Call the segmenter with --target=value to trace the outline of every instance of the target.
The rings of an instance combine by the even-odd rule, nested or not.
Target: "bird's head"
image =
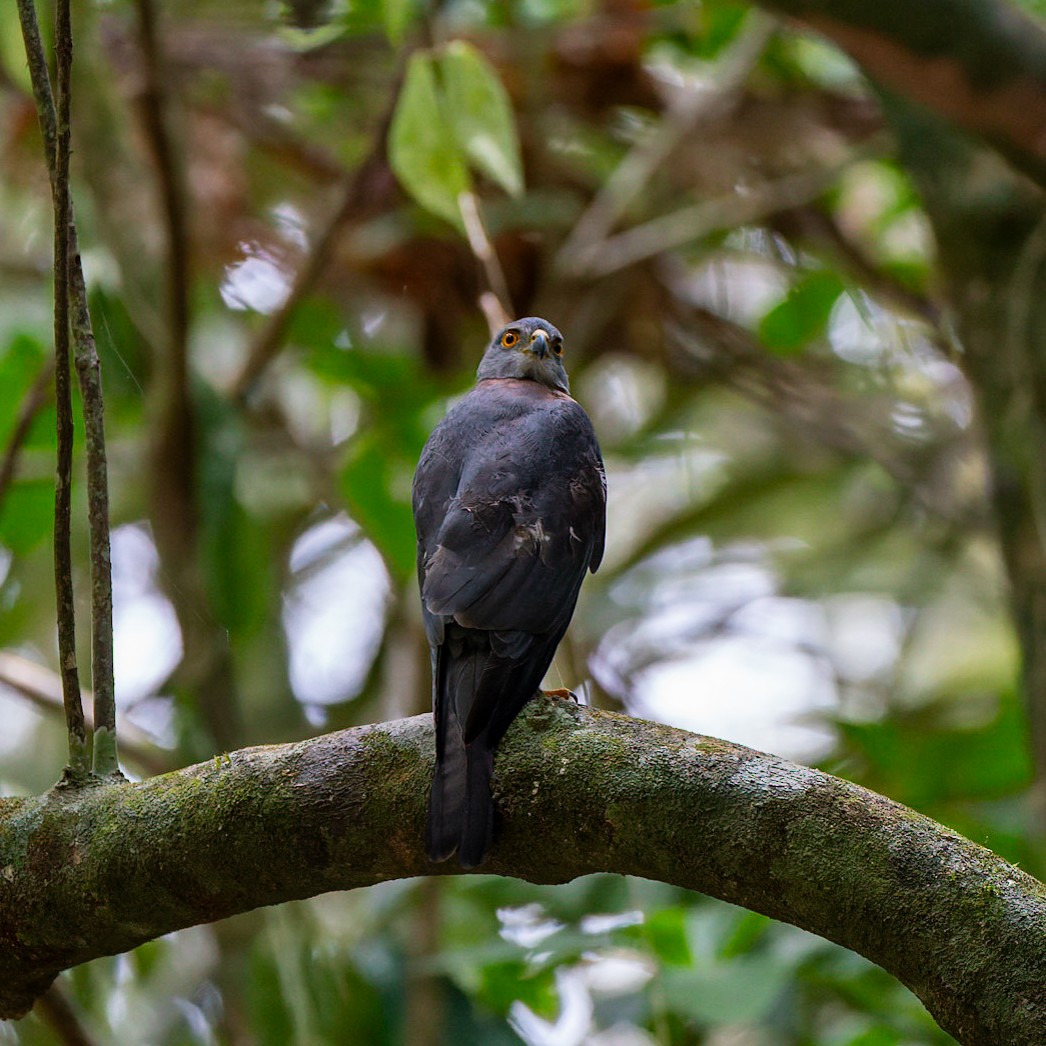
[[[482,380],[492,378],[519,378],[533,380],[564,393],[569,393],[569,383],[563,362],[563,338],[557,328],[539,317],[527,317],[513,321],[495,335],[485,353],[477,371],[477,379]]]

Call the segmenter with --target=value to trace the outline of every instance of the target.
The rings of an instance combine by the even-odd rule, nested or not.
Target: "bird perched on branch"
[[[543,319],[528,317],[510,323],[493,338],[479,366],[476,385],[441,421],[425,446],[414,477],[413,496],[423,617],[432,653],[436,762],[428,810],[426,848],[430,860],[443,861],[456,851],[462,867],[474,867],[485,859],[495,831],[492,780],[495,749],[511,722],[536,692],[570,621],[586,570],[596,571],[604,551],[606,483],[599,447],[589,417],[569,395],[561,332]]]

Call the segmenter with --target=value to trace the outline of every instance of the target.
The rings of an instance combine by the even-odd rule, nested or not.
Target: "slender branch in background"
[[[734,193],[713,199],[709,199],[655,218],[601,242],[596,252],[586,256],[584,264],[578,263],[579,270],[589,277],[604,276],[667,251],[684,246],[719,230],[745,224],[758,223],[783,210],[805,205],[823,194],[836,182],[843,170],[867,155],[868,150],[860,149],[840,163],[787,175],[754,188],[746,194]],[[882,142],[872,141],[869,150],[881,148]]]
[[[42,367],[20,406],[18,417],[0,461],[0,511],[14,477],[19,455],[35,419],[48,402],[54,373],[54,363],[53,358]]]
[[[162,53],[157,35],[156,12],[151,0],[137,0],[138,40],[141,54],[142,84],[140,95],[142,122],[154,162],[167,249],[165,270],[166,286],[163,336],[154,346],[157,374],[152,391],[157,403],[152,443],[151,495],[153,524],[159,550],[179,589],[192,593],[199,518],[196,487],[196,425],[190,391],[188,344],[190,323],[189,290],[191,280],[186,203],[178,160],[170,137]]]
[[[429,876],[416,881],[416,902],[410,916],[410,933],[407,942],[407,976],[404,1027],[411,1030],[412,1046],[438,1046],[446,1040],[444,993],[442,979],[435,968],[440,952],[444,884],[441,878]]]
[[[70,1000],[57,981],[36,1001],[34,1011],[39,1018],[47,1024],[63,1046],[93,1046],[94,1041],[83,1026]]]
[[[68,736],[68,764],[66,774],[74,782],[85,780],[90,770],[88,747],[76,656],[75,602],[72,573],[71,536],[71,493],[74,432],[71,397],[70,359],[70,317],[68,283],[69,259],[69,83],[72,57],[69,0],[58,0],[56,7],[55,47],[57,76],[57,100],[53,198],[54,220],[54,332],[57,456],[55,487],[54,560],[59,661]]]
[[[84,408],[92,589],[92,668],[96,708],[95,720],[103,729],[94,739],[95,772],[118,774],[113,674],[112,593],[109,527],[109,501],[104,429],[104,408],[99,360],[91,322],[72,203],[69,199],[67,228],[69,268],[67,283],[72,309],[72,328],[76,366]],[[34,97],[44,142],[45,160],[54,193],[56,184],[57,114],[33,0],[18,0],[18,10]]]
[[[471,251],[483,270],[489,290],[481,295],[479,303],[487,319],[491,334],[495,333],[509,322],[513,315],[512,303],[503,271],[484,224],[477,197],[472,192],[464,192],[459,197],[458,204]]]
[[[149,502],[153,534],[164,567],[165,587],[175,609],[185,650],[178,672],[178,686],[190,694],[202,712],[212,745],[217,751],[232,749],[242,738],[242,724],[233,662],[227,634],[216,620],[201,570],[201,510],[197,479],[198,420],[192,397],[189,352],[191,268],[189,205],[179,152],[172,137],[170,84],[157,23],[158,9],[151,0],[136,0],[142,83],[140,99],[143,130],[153,157],[166,244],[163,336],[153,345],[157,367],[151,393],[155,405],[152,429]]]
[[[712,83],[689,87],[681,91],[658,126],[638,143],[618,166],[578,221],[559,253],[557,266],[571,275],[583,275],[595,266],[604,242],[614,225],[671,153],[698,123],[710,121],[725,114],[735,104],[740,90],[778,27],[778,20],[760,12],[749,12],[747,27],[715,66]]]
[[[144,124],[155,159],[168,242],[167,293],[171,369],[183,383],[188,381],[188,338],[190,322],[189,291],[191,281],[186,205],[169,130],[163,90],[163,60],[157,35],[156,16],[153,0],[137,0],[139,39],[143,60],[144,82],[141,97]]]
[[[359,219],[373,201],[385,193],[387,185],[387,169],[386,150],[389,129],[410,48],[404,48],[399,68],[389,92],[390,102],[380,120],[370,152],[345,183],[342,199],[305,260],[283,304],[268,320],[247,352],[246,360],[230,391],[232,397],[241,402],[246,400],[258,380],[283,347],[290,322],[297,308],[312,291],[329,262],[335,245],[344,230],[351,221]]]
[[[63,701],[60,677],[48,668],[9,650],[0,650],[0,689],[7,689],[34,706],[50,714],[63,712]],[[121,728],[120,754],[129,762],[134,764],[148,776],[162,774],[172,769],[172,761],[147,733],[129,723]],[[82,704],[89,709],[94,695],[85,689],[81,696]],[[89,729],[94,726],[89,710],[84,718]]]
[[[305,259],[284,302],[268,319],[248,350],[246,360],[231,389],[233,398],[242,402],[248,397],[256,382],[282,349],[291,320],[298,307],[311,292],[328,263],[335,244],[355,208],[357,176],[349,180],[341,202],[320,234],[311,251]],[[369,164],[365,163],[357,175]]]

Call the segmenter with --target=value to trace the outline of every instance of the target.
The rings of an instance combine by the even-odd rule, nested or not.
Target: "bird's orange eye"
[[[513,348],[519,341],[519,334],[515,331],[510,331],[505,332],[502,336],[501,341],[503,346],[507,348]]]
[[[552,348],[553,353],[557,356],[562,356],[563,352],[563,344],[561,340],[557,338],[553,341]]]

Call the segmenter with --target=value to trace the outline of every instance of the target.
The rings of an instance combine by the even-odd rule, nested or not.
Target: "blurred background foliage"
[[[795,26],[725,0],[451,0],[425,9],[413,0],[173,1],[160,6],[160,60],[143,49],[135,2],[86,0],[75,5],[74,198],[105,382],[112,495],[117,687],[127,773],[146,776],[246,744],[278,742],[428,708],[428,661],[417,605],[408,489],[421,444],[449,401],[468,387],[489,331],[478,298],[493,286],[519,315],[543,314],[565,331],[574,393],[591,413],[605,452],[610,487],[608,558],[586,589],[550,678],[590,701],[812,762],[916,807],[1040,875],[1017,647],[988,499],[985,451],[942,301],[930,228],[867,84],[842,54]],[[886,1046],[951,1042],[905,989],[868,962],[795,928],[659,884],[597,875],[555,889],[484,876],[387,884],[197,927],[71,971],[27,1019],[0,1027],[0,1043],[371,1043],[645,1044]],[[64,735],[57,701],[49,536],[52,515],[53,409],[48,403],[50,220],[48,187],[14,4],[0,7],[0,434],[10,465],[0,484],[0,784],[5,795],[46,790],[62,767]],[[181,368],[171,303],[182,299],[188,315]],[[87,569],[82,483],[75,557]],[[179,243],[190,262],[180,277],[168,260]],[[481,260],[488,235],[501,269]]]

